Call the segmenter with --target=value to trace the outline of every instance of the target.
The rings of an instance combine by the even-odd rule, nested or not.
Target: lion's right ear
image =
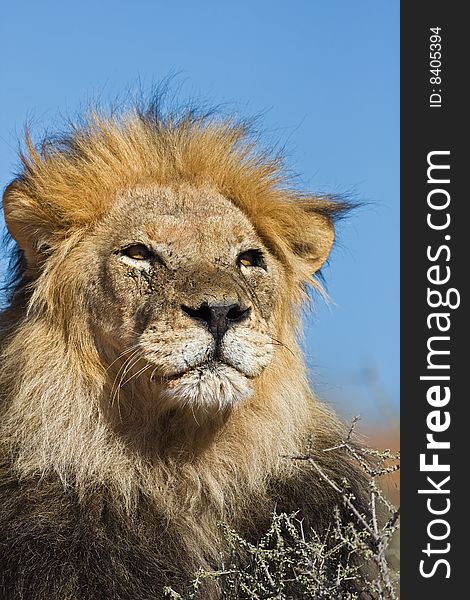
[[[49,248],[53,230],[50,216],[41,202],[27,194],[20,180],[13,180],[6,188],[3,195],[3,207],[5,220],[8,231],[23,251],[27,261],[30,266],[37,264],[39,258],[43,255],[44,249]]]

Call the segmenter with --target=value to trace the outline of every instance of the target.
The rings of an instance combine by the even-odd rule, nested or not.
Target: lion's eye
[[[266,264],[263,258],[262,251],[253,249],[244,252],[239,255],[237,259],[237,265],[247,267],[260,267],[266,270]]]
[[[135,244],[122,249],[122,254],[132,259],[137,260],[148,260],[151,256],[151,252],[145,245],[141,244]]]

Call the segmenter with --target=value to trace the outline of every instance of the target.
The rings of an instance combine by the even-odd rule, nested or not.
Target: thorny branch
[[[399,469],[399,455],[386,450],[382,452],[358,447],[352,438],[359,418],[355,418],[344,440],[323,452],[346,451],[360,464],[370,480],[370,513],[367,517],[359,511],[346,481],[339,483],[325,473],[313,456],[311,441],[305,455],[285,457],[287,459],[307,462],[339,496],[351,515],[351,520],[346,524],[337,508],[334,521],[322,538],[314,531],[307,536],[303,524],[296,514],[274,514],[270,529],[255,546],[227,527],[222,528],[232,549],[231,559],[222,563],[218,571],[199,571],[194,577],[191,588],[184,597],[170,587],[164,589],[166,597],[171,600],[195,600],[204,598],[204,585],[206,581],[217,582],[222,600],[296,600],[300,598],[316,600],[398,600],[397,575],[388,564],[387,555],[393,534],[397,531],[400,512],[386,498],[378,482],[380,478]],[[377,568],[373,579],[362,575],[360,565],[373,561]],[[383,525],[380,521],[379,511],[387,511]]]

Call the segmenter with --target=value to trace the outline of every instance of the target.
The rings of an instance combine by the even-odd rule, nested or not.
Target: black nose
[[[238,304],[211,304],[204,302],[196,309],[183,305],[181,307],[184,313],[196,320],[204,322],[217,341],[220,340],[226,332],[230,325],[242,321],[248,317],[250,313],[251,308],[245,308]]]

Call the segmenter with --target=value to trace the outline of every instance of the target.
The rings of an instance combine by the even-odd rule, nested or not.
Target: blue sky
[[[372,422],[398,406],[399,378],[399,0],[349,0],[276,2],[264,0],[228,2],[212,0],[166,2],[153,0],[83,2],[20,1],[3,6],[0,27],[0,50],[2,58],[2,92],[0,96],[0,187],[5,187],[15,170],[17,141],[27,120],[37,136],[58,124],[61,115],[77,113],[92,99],[100,98],[105,102],[140,85],[145,89],[171,73],[177,73],[184,96],[195,95],[248,116],[261,113],[267,141],[280,140],[287,148],[288,166],[300,175],[299,184],[313,192],[350,193],[368,204],[340,226],[340,239],[325,273],[331,304],[318,303],[314,314],[306,319],[306,349],[314,387],[348,415],[359,413]]]

